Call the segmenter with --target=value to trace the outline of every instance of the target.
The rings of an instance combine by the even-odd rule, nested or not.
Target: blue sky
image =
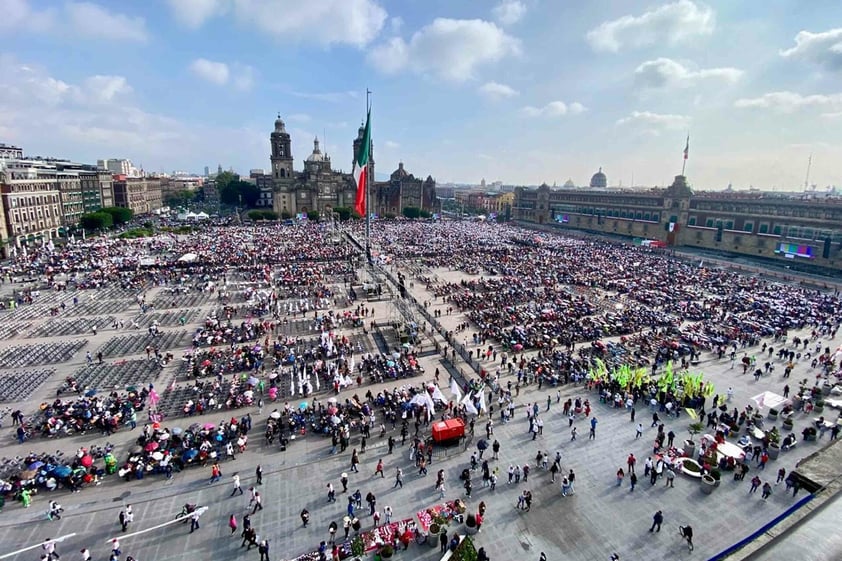
[[[29,154],[58,155],[82,161],[125,156],[148,170],[202,171],[203,167],[268,168],[268,137],[278,111],[291,131],[297,169],[312,149],[313,136],[324,137],[335,167],[350,171],[351,143],[365,111],[365,88],[373,90],[373,136],[378,173],[389,173],[402,160],[409,171],[445,182],[502,181],[509,184],[584,183],[602,165],[611,184],[664,185],[680,171],[686,134],[691,136],[687,175],[697,189],[745,188],[792,189],[803,186],[808,157],[813,154],[811,181],[821,187],[840,183],[838,161],[842,140],[842,26],[842,4],[837,1],[645,2],[610,0],[151,0],[145,2],[0,0],[0,142],[22,145]]]

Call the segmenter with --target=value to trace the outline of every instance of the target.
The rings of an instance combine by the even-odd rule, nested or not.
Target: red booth
[[[465,433],[465,424],[461,419],[456,418],[443,421],[435,422],[432,427],[432,437],[435,442],[441,442],[461,438]]]

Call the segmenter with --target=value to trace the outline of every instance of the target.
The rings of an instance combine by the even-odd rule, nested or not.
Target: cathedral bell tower
[[[274,127],[274,131],[270,134],[272,176],[274,180],[291,180],[293,177],[293,159],[291,151],[291,142],[290,135],[286,132],[284,123],[278,114]]]

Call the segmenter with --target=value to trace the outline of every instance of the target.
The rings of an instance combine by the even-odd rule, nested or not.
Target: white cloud
[[[62,28],[66,26],[84,37],[91,38],[144,42],[148,39],[145,20],[141,17],[132,17],[117,13],[111,13],[101,6],[87,2],[70,2],[65,5],[67,19],[62,22]]]
[[[227,138],[248,160],[262,158],[266,148],[265,132],[242,128],[227,128],[198,123],[185,123],[166,115],[149,112],[138,106],[131,94],[132,89],[124,77],[98,75],[84,78],[74,83],[52,76],[44,68],[20,62],[12,56],[0,55],[0,128],[4,138],[24,147],[28,153],[70,158],[90,163],[104,156],[124,155],[155,169],[184,169],[185,164],[198,167],[204,163],[229,162],[230,150],[219,146],[218,138]]]
[[[398,36],[376,47],[369,53],[368,60],[376,69],[388,74],[409,70],[417,73],[434,75],[446,81],[463,82],[473,78],[477,68],[520,53],[520,42],[492,23],[482,20],[461,20],[438,18],[415,33],[408,43]]]
[[[231,66],[232,83],[235,89],[242,91],[248,91],[252,89],[255,79],[255,70],[250,66],[236,63]]]
[[[0,30],[14,31],[27,31],[37,33],[48,33],[55,36],[86,40],[101,39],[119,41],[144,42],[149,39],[145,19],[141,17],[135,17],[110,12],[100,5],[88,2],[66,2],[60,9],[55,7],[36,12],[26,0],[0,0]]]
[[[842,111],[836,111],[838,112],[823,113],[821,116],[826,119],[838,119],[842,118]]]
[[[116,100],[117,98],[131,93],[132,89],[126,78],[122,76],[102,75],[95,75],[85,79],[83,83],[83,89],[88,94],[88,98],[96,101],[108,103]]]
[[[528,117],[559,117],[567,115],[576,115],[583,112],[587,109],[579,102],[574,102],[567,104],[561,101],[553,101],[541,107],[526,106],[521,109],[521,114]]]
[[[638,66],[634,73],[635,83],[639,86],[647,88],[692,87],[705,80],[716,80],[728,83],[734,83],[741,78],[743,71],[732,67],[713,68],[693,70],[672,59],[666,58],[659,58],[654,60],[647,61]]]
[[[496,20],[503,25],[513,25],[522,19],[526,12],[527,8],[523,1],[515,0],[502,0],[498,5],[493,8],[492,13]]]
[[[39,12],[33,10],[27,0],[0,0],[0,30],[6,30],[10,31],[21,30],[40,32],[48,30],[53,26],[55,14],[53,10],[46,10]]]
[[[190,66],[191,71],[197,76],[207,81],[217,85],[223,85],[227,84],[230,76],[230,72],[227,63],[212,61],[202,58],[200,58],[193,61]]]
[[[794,92],[785,91],[767,93],[759,97],[738,99],[735,103],[736,108],[755,108],[772,110],[783,113],[790,113],[807,108],[820,108],[833,112],[842,108],[842,94],[814,94],[805,96]]]
[[[671,114],[660,114],[647,111],[633,111],[629,116],[618,120],[616,124],[620,126],[637,126],[642,127],[653,134],[657,134],[657,129],[667,129],[674,130],[685,129],[689,126],[690,120],[690,116]]]
[[[400,144],[394,141],[390,140],[386,140],[384,143],[384,146],[389,149],[398,149],[400,146]]]
[[[492,81],[484,84],[478,88],[479,93],[481,94],[491,101],[498,101],[506,98],[510,98],[519,95],[518,91],[507,85]]]
[[[639,47],[665,42],[669,44],[676,44],[694,37],[711,34],[715,26],[715,16],[713,10],[708,6],[688,0],[678,0],[677,2],[666,4],[637,16],[627,15],[618,19],[604,22],[586,34],[586,39],[595,51],[617,52],[626,47]]]
[[[814,33],[802,30],[795,37],[795,46],[789,49],[779,51],[781,56],[805,60],[835,70],[842,69],[842,28],[836,28],[824,32]]]
[[[196,29],[202,26],[205,22],[214,17],[225,14],[231,6],[229,0],[168,0],[168,3],[176,19],[185,26],[192,29]]]
[[[316,2],[302,2],[298,0],[170,0],[169,5],[177,20],[187,27],[197,29],[210,19],[232,12],[240,24],[285,41],[313,42],[321,45],[344,44],[363,47],[375,39],[383,28],[388,16],[387,12],[374,0],[320,0]]]

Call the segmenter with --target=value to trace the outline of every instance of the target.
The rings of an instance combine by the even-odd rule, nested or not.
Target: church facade
[[[278,115],[270,139],[271,182],[273,187],[272,209],[280,216],[290,216],[317,210],[321,216],[330,215],[335,207],[354,207],[356,195],[356,188],[352,174],[334,170],[329,155],[321,151],[319,140],[315,139],[312,153],[304,160],[304,171],[295,171],[291,147],[291,138],[282,119]],[[399,215],[405,207],[414,207],[431,212],[439,212],[440,207],[435,190],[435,182],[432,177],[422,180],[405,171],[402,162],[386,182],[371,182],[369,190],[369,201],[370,211],[382,217],[390,214]],[[360,148],[365,130],[361,127],[353,144],[354,157]],[[369,160],[369,177],[374,178],[374,157],[371,149]]]

